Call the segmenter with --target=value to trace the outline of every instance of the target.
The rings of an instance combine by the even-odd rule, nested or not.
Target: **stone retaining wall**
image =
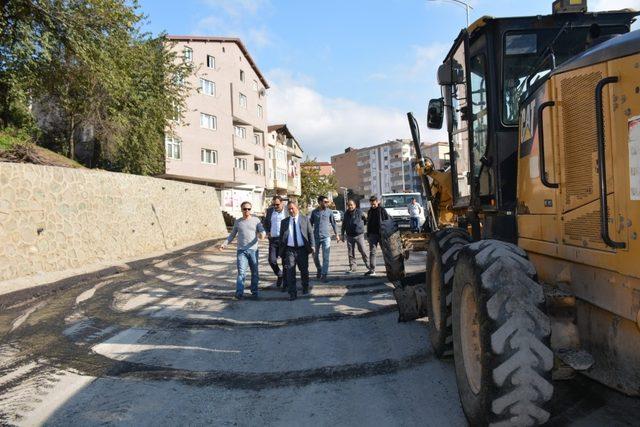
[[[147,177],[108,172],[0,162],[0,281],[42,273],[80,268],[89,265],[138,257],[153,252],[163,251],[184,244],[222,237],[227,233],[214,188]]]

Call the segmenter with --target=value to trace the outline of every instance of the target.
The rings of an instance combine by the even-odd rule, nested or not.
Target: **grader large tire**
[[[397,283],[405,276],[404,255],[404,250],[400,232],[397,226],[392,219],[381,221],[381,237],[379,242],[384,261],[387,278],[393,283]]]
[[[553,354],[549,347],[550,321],[545,312],[543,289],[536,281],[536,272],[523,250],[512,244],[490,240],[486,240],[467,245],[460,253],[455,271],[453,285],[453,334],[455,369],[458,388],[464,412],[472,425],[528,426],[542,424],[550,418],[547,405],[553,394],[551,379],[551,370],[553,366]]]
[[[437,357],[449,356],[453,354],[452,321],[452,310],[451,312],[454,271],[460,250],[472,240],[465,230],[458,228],[447,228],[438,231],[432,235],[428,249],[426,267],[427,314],[429,319],[428,328],[432,347]]]

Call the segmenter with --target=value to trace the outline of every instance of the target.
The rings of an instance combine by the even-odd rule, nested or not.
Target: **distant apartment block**
[[[335,170],[336,177],[339,185],[365,197],[387,193],[400,192],[416,192],[421,191],[421,182],[415,171],[415,152],[412,141],[407,139],[396,139],[377,145],[358,149],[348,148],[345,152],[331,157]],[[442,168],[448,160],[448,143],[427,144],[423,143],[421,147],[424,156],[432,158],[437,168]]]
[[[438,142],[434,143],[422,143],[421,146],[422,155],[425,157],[431,158],[433,161],[436,169],[444,169],[449,166],[450,161],[449,156],[449,146],[448,142]]]
[[[268,126],[267,149],[267,191],[269,196],[275,195],[288,196],[299,196],[301,193],[301,171],[300,166],[303,152],[299,144],[288,128],[284,123]]]
[[[183,82],[191,87],[182,119],[174,125],[174,132],[167,132],[165,136],[166,162],[166,178],[189,181],[216,186],[223,209],[235,215],[240,215],[240,203],[245,200],[251,201],[258,211],[262,210],[266,190],[271,182],[268,171],[270,167],[267,146],[267,100],[266,91],[269,85],[241,41],[235,38],[187,36],[167,36],[167,40],[180,59],[192,65],[193,73]]]
[[[365,195],[380,195],[386,193],[420,191],[420,182],[412,165],[412,160],[416,158],[411,140],[405,139],[397,139],[379,145],[359,150],[357,164],[363,175],[363,188]]]
[[[339,187],[350,189],[353,193],[357,194],[364,195],[363,182],[363,174],[361,174],[357,165],[358,159],[358,154],[359,150],[349,146],[343,153],[331,156],[331,162],[335,171],[336,179]]]

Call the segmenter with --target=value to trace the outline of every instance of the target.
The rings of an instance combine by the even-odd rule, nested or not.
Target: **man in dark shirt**
[[[364,247],[365,243],[364,236],[366,217],[362,211],[356,207],[355,201],[350,199],[347,203],[347,207],[342,224],[341,230],[342,240],[345,240],[345,233],[347,245],[349,261],[349,270],[345,273],[351,273],[355,272],[356,266],[355,248],[357,247],[362,257],[363,261],[368,273],[370,269],[368,257]]]
[[[384,207],[380,206],[379,201],[375,195],[369,198],[371,206],[367,215],[367,237],[368,239],[370,252],[369,257],[369,262],[370,268],[365,275],[374,275],[376,267],[376,255],[377,249],[381,236],[381,222],[390,218]]]

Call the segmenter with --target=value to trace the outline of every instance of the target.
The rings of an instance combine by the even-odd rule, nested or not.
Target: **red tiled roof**
[[[227,37],[196,36],[188,35],[168,35],[164,38],[168,40],[177,41],[194,41],[217,42],[227,42],[236,43],[244,55],[267,90],[270,86],[258,68],[248,51],[242,42],[239,38]]]

